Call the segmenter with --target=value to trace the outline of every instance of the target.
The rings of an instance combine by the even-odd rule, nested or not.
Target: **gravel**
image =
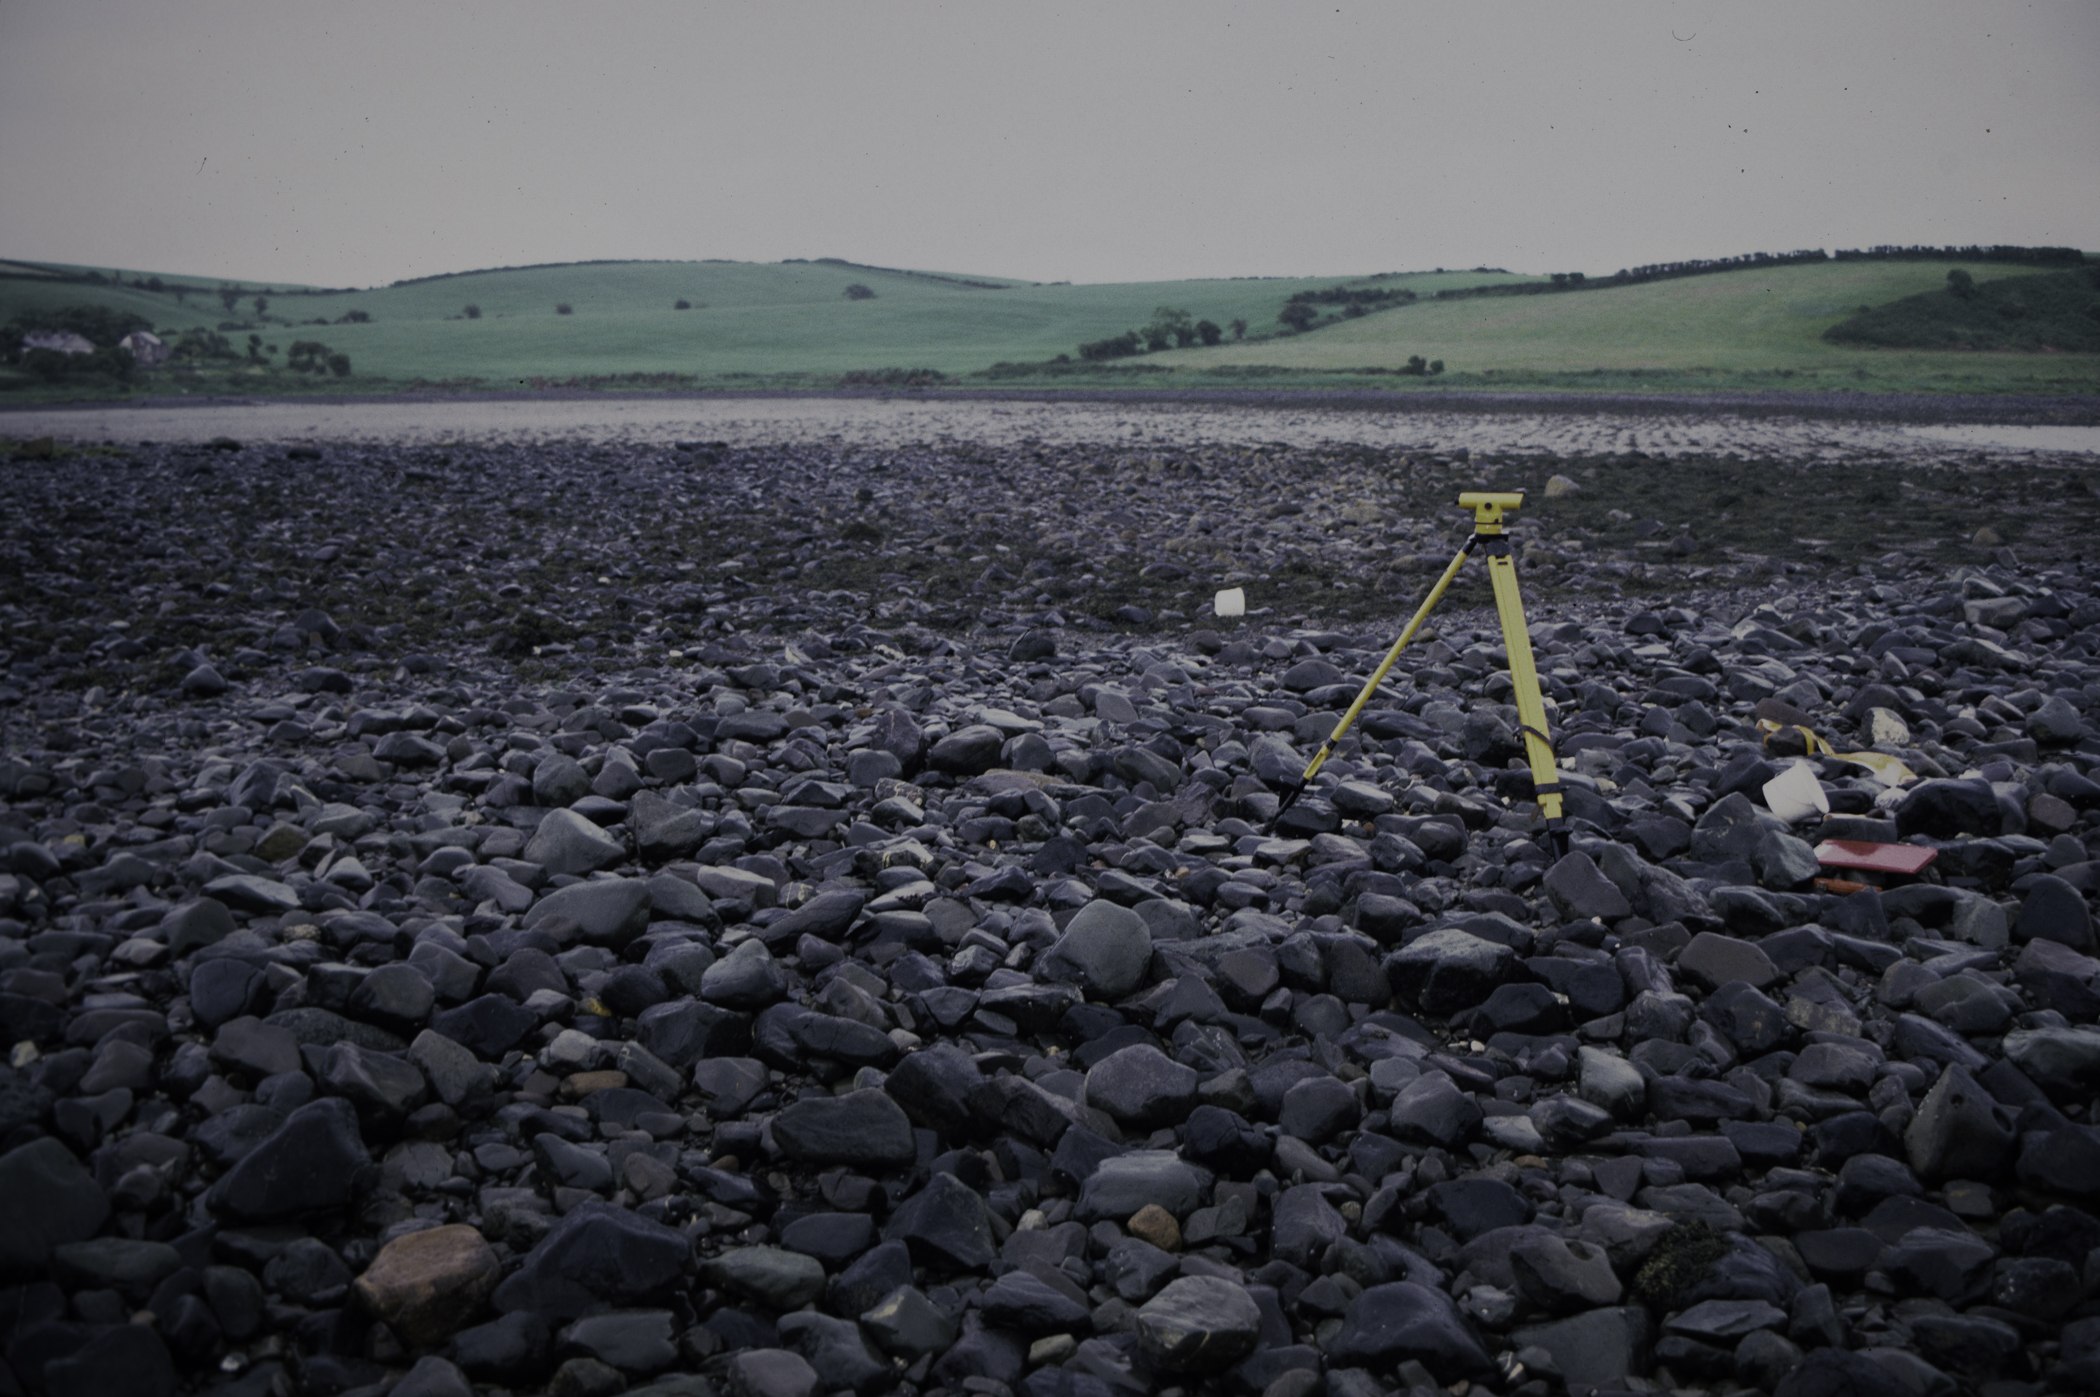
[[[2100,584],[2071,526],[2002,543],[1908,540],[1885,519],[1815,524],[1876,545],[1748,550],[1782,500],[1686,534],[1607,517],[1676,470],[1684,498],[1813,477],[1759,422],[1736,460],[1101,439],[717,440],[327,445],[315,460],[253,445],[96,447],[11,466],[0,636],[0,1380],[27,1393],[509,1391],[1094,1397],[1155,1391],[1354,1397],[1403,1391],[2075,1392],[2100,1373],[2100,982],[2091,907],[2100,883]],[[1578,488],[1519,529],[1527,599],[1572,818],[1565,854],[1539,822],[1485,590],[1456,591],[1312,790],[1271,828],[1281,797],[1454,539],[1453,485],[1541,486],[1556,473]],[[2075,504],[2084,478],[2050,461],[1979,473],[1937,446],[1861,469],[1946,509],[2044,481]],[[1819,891],[1812,847],[1831,836],[1934,847],[1926,878],[1879,892]],[[1788,825],[1763,792],[1801,761],[1830,808]],[[1871,744],[1918,779],[1886,786],[1866,764],[1804,752],[1799,723],[1848,754]],[[1261,615],[1219,622],[1206,598],[1245,584]]]

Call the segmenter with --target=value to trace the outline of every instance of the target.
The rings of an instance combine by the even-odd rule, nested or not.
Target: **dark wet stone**
[[[819,1378],[814,1368],[799,1354],[786,1349],[762,1348],[738,1353],[729,1362],[727,1372],[732,1390],[739,1397],[813,1397],[818,1390]]]
[[[692,1247],[683,1234],[622,1208],[591,1201],[564,1215],[495,1292],[496,1308],[572,1319],[600,1302],[627,1304],[658,1294],[683,1272]]]
[[[1449,1147],[1462,1143],[1477,1130],[1482,1119],[1481,1108],[1443,1072],[1427,1072],[1400,1090],[1387,1114],[1392,1134],[1409,1142]]]
[[[1482,1003],[1510,974],[1517,956],[1512,948],[1452,928],[1427,933],[1386,959],[1383,967],[1395,994],[1406,1002],[1417,1004],[1429,1015],[1447,1015]]]
[[[44,1365],[41,1382],[54,1397],[172,1397],[179,1387],[175,1365],[159,1332],[144,1325],[126,1324],[100,1327],[78,1351]]]
[[[1137,1044],[1120,1050],[1095,1063],[1087,1072],[1085,1092],[1088,1104],[1100,1108],[1124,1126],[1145,1131],[1182,1122],[1197,1105],[1197,1073],[1149,1045]]]
[[[502,994],[487,994],[452,1009],[439,1012],[431,1022],[431,1028],[439,1034],[467,1048],[482,1060],[495,1061],[519,1043],[540,1024],[537,1016]]]
[[[2013,1114],[2000,1104],[1961,1066],[1948,1066],[1920,1104],[1905,1136],[1911,1164],[1921,1178],[1929,1180],[1962,1179],[1989,1180],[1999,1176],[2011,1159],[2016,1140]]]
[[[1343,1131],[1353,1128],[1362,1117],[1362,1106],[1355,1092],[1340,1080],[1323,1074],[1297,1083],[1285,1092],[1278,1115],[1279,1125],[1285,1134],[1316,1146],[1325,1144]]]
[[[1092,1331],[1091,1314],[1082,1297],[1076,1297],[1027,1269],[1015,1269],[998,1278],[982,1294],[979,1304],[986,1320],[993,1325],[1033,1337],[1062,1332],[1083,1334]]]
[[[788,1224],[781,1232],[781,1244],[788,1249],[816,1257],[830,1269],[841,1267],[870,1248],[875,1242],[875,1222],[868,1214],[827,1212],[804,1215]]]
[[[866,1090],[843,1096],[805,1096],[773,1117],[775,1140],[789,1157],[808,1164],[860,1163],[877,1168],[907,1163],[917,1156],[910,1121],[894,1099],[880,1091]]]
[[[1198,1206],[1200,1186],[1196,1171],[1175,1153],[1163,1150],[1136,1150],[1101,1160],[1083,1186],[1076,1211],[1085,1219],[1123,1221],[1149,1204],[1157,1204],[1180,1219]]]
[[[1412,1282],[1402,1281],[1368,1288],[1351,1301],[1343,1317],[1343,1327],[1326,1346],[1331,1364],[1387,1370],[1411,1359],[1424,1365],[1441,1383],[1482,1376],[1492,1370],[1491,1359],[1451,1300],[1441,1292]]]
[[[1520,1225],[1529,1222],[1536,1213],[1536,1206],[1510,1185],[1493,1178],[1467,1178],[1435,1184],[1427,1192],[1432,1210],[1460,1240],[1469,1240],[1493,1229]]]
[[[2092,917],[2084,894],[2063,879],[2052,874],[2037,874],[2027,890],[2013,933],[2019,940],[2031,942],[2039,940],[2051,941],[2081,952],[2093,950],[2094,940]]]
[[[1835,1348],[1821,1348],[1808,1353],[1792,1371],[1781,1378],[1774,1392],[1774,1397],[1917,1397],[1912,1389],[1870,1358],[1862,1354]]]
[[[1135,1325],[1140,1350],[1152,1365],[1171,1372],[1210,1373],[1228,1367],[1252,1351],[1261,1333],[1262,1319],[1258,1305],[1243,1286],[1215,1276],[1185,1276],[1169,1284],[1136,1312]]]
[[[1516,1329],[1510,1341],[1522,1347],[1540,1347],[1552,1357],[1554,1367],[1568,1383],[1611,1388],[1627,1376],[1641,1373],[1648,1365],[1652,1325],[1646,1310],[1636,1305],[1600,1309],[1563,1319]]]
[[[1268,1162],[1270,1151],[1268,1139],[1262,1131],[1232,1111],[1217,1106],[1201,1105],[1190,1114],[1183,1128],[1183,1149],[1190,1158],[1228,1177],[1247,1178]]]
[[[988,1379],[1010,1387],[1019,1380],[1025,1364],[1026,1350],[1016,1337],[990,1327],[965,1331],[961,1338],[935,1361],[933,1373],[941,1383],[958,1387],[969,1378]]]
[[[0,1157],[0,1273],[23,1277],[41,1270],[54,1246],[86,1239],[95,1233],[111,1211],[107,1196],[86,1168],[57,1140],[47,1137],[26,1143]]]
[[[1880,1255],[1879,1266],[1904,1293],[1927,1295],[1954,1305],[1970,1303],[1988,1293],[1995,1251],[1988,1243],[1966,1230],[1919,1227],[1909,1231]]]
[[[987,1265],[995,1253],[989,1218],[983,1199],[953,1174],[935,1173],[919,1192],[898,1207],[885,1231],[885,1240],[903,1241],[922,1263],[959,1269],[969,1269]]]
[[[1995,797],[1988,783],[1979,779],[1929,779],[1914,785],[1894,813],[1900,838],[1922,833],[1938,839],[1951,839],[1963,834],[1993,836],[2001,833],[2001,818]]]
[[[1347,1223],[1315,1184],[1303,1184],[1284,1189],[1275,1202],[1271,1228],[1271,1252],[1279,1259],[1301,1267],[1313,1264],[1332,1245],[1346,1235]]]
[[[1087,903],[1066,927],[1062,936],[1038,961],[1038,974],[1051,979],[1069,978],[1086,988],[1093,997],[1113,1001],[1132,993],[1142,982],[1151,958],[1151,932],[1141,916],[1104,899]]]
[[[802,1312],[783,1316],[777,1326],[783,1342],[806,1359],[824,1391],[869,1391],[891,1376],[891,1368],[854,1322],[811,1312]]]
[[[859,893],[842,891],[820,894],[764,929],[764,937],[770,946],[790,945],[804,934],[814,935],[823,940],[835,941],[844,935],[862,910],[863,899]]]
[[[343,1098],[325,1098],[304,1104],[287,1116],[281,1128],[246,1153],[205,1195],[208,1206],[225,1217],[246,1222],[271,1222],[346,1207],[371,1181],[370,1158],[361,1137],[354,1107]]]
[[[876,1306],[900,1287],[909,1286],[912,1281],[911,1252],[903,1240],[885,1240],[859,1255],[833,1279],[827,1290],[826,1306],[832,1313],[850,1317],[857,1316]]]
[[[681,999],[652,1006],[637,1016],[636,1042],[674,1070],[689,1068],[700,1060],[735,1056],[748,1049],[750,1038],[750,1018],[732,1009],[695,1000]]]
[[[1703,932],[1693,938],[1677,958],[1677,968],[1712,990],[1732,981],[1741,981],[1756,989],[1762,989],[1778,978],[1778,972],[1765,952],[1752,943],[1709,932]]]

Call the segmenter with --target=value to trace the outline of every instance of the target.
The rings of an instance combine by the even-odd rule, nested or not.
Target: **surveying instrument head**
[[[1505,532],[1505,515],[1523,506],[1524,492],[1474,492],[1460,494],[1457,506],[1474,512],[1474,532],[1468,536],[1374,673],[1278,807],[1277,820],[1296,801],[1331,756],[1434,607],[1456,579],[1468,556],[1478,552],[1485,558],[1507,653],[1526,756],[1540,808],[1557,853],[1565,843],[1563,795],[1517,582],[1509,540]]]
[[[1466,492],[1459,496],[1458,507],[1475,511],[1476,527],[1501,527],[1503,512],[1522,508],[1525,493],[1519,492]]]

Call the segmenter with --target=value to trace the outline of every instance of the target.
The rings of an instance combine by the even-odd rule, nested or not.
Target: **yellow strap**
[[[1768,737],[1790,729],[1803,737],[1808,754],[1819,754],[1866,768],[1885,786],[1898,786],[1918,779],[1916,774],[1899,759],[1891,755],[1870,750],[1851,752],[1839,752],[1804,725],[1784,725],[1769,719],[1760,719],[1757,726]]]

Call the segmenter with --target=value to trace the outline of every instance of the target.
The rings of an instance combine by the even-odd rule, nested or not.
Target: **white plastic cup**
[[[1246,597],[1244,589],[1236,587],[1218,591],[1214,600],[1214,612],[1220,618],[1244,616],[1246,609]]]
[[[1791,824],[1815,815],[1827,815],[1830,809],[1828,799],[1813,767],[1806,763],[1795,763],[1765,784],[1762,789],[1768,808],[1781,819]]]

